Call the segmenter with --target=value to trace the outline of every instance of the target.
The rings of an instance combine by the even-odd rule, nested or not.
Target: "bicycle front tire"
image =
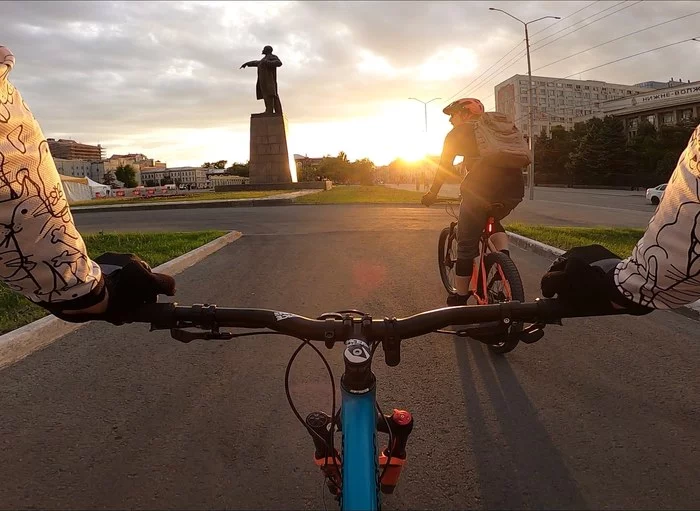
[[[457,237],[450,238],[450,227],[445,227],[440,234],[438,242],[438,266],[441,279],[444,286],[448,293],[453,294],[457,293],[455,279],[456,251],[456,246],[453,246],[453,241]]]

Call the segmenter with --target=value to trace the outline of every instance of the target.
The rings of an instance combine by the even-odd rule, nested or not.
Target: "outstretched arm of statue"
[[[246,67],[256,67],[259,65],[260,61],[252,60],[242,64],[243,65],[239,68],[242,69]]]

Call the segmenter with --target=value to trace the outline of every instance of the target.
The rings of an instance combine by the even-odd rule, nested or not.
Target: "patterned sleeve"
[[[700,124],[694,131],[686,148],[681,155],[665,191],[663,198],[645,233],[634,249],[631,257],[621,262],[617,267],[615,273],[616,284],[625,297],[644,306],[659,309],[677,308],[700,299]]]
[[[90,304],[89,294],[102,287],[101,268],[88,257],[84,242],[74,224],[56,167],[41,129],[19,92],[7,79],[15,63],[12,53],[5,46],[0,46],[0,279],[11,289],[38,303],[72,302],[78,304]]]

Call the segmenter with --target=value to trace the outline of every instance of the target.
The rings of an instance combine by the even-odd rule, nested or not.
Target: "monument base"
[[[252,114],[250,124],[250,184],[292,183],[288,150],[286,137],[287,125],[286,119],[283,115]]]

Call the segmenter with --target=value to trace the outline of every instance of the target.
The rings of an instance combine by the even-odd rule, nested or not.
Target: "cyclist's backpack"
[[[513,122],[508,120],[505,114],[497,112],[485,112],[478,120],[473,122],[475,136],[480,155],[481,164],[504,168],[521,168],[530,164],[532,160],[531,153],[522,133],[517,128]]]

